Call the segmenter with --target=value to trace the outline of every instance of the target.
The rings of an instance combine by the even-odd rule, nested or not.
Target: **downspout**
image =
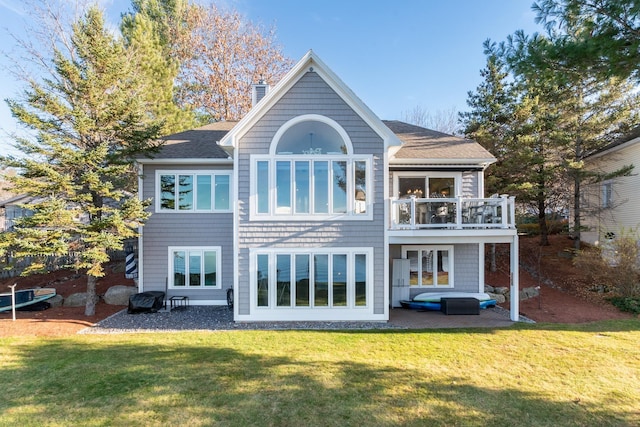
[[[519,245],[519,238],[517,233],[515,233],[511,245],[511,254],[510,258],[511,264],[510,268],[511,272],[510,307],[510,317],[512,321],[519,321]]]

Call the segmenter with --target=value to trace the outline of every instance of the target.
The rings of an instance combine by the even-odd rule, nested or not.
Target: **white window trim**
[[[222,282],[221,271],[222,265],[221,261],[222,255],[222,250],[221,246],[168,246],[168,264],[167,283],[168,289],[179,290],[192,290],[196,291],[201,290],[222,289]],[[177,251],[183,251],[188,252],[193,250],[203,251],[212,251],[216,252],[216,284],[213,286],[206,286],[203,284],[199,286],[174,286],[174,260],[173,253]],[[188,268],[185,263],[185,274],[188,274]],[[204,273],[201,265],[201,271],[202,277],[204,277]]]
[[[233,212],[233,175],[232,171],[226,170],[186,170],[168,169],[166,170],[156,170],[155,177],[155,186],[154,190],[155,198],[155,213],[172,214],[209,213],[229,213]],[[215,209],[215,197],[211,199],[212,208],[207,210],[197,209],[197,186],[195,178],[193,183],[194,189],[194,208],[187,210],[180,210],[176,200],[176,207],[171,210],[161,208],[161,191],[160,184],[162,175],[190,175],[194,176],[201,175],[208,175],[212,176],[212,187],[215,187],[215,176],[229,176],[229,209]]]
[[[250,249],[250,289],[249,293],[251,312],[275,312],[279,311],[296,312],[306,311],[308,312],[321,311],[325,313],[331,311],[343,312],[352,310],[360,312],[372,310],[374,282],[373,269],[373,260],[374,252],[372,247],[352,247],[320,248],[301,248],[266,249],[260,248]],[[327,306],[313,307],[313,294],[310,288],[310,306],[295,307],[291,306],[277,306],[274,286],[269,286],[269,307],[257,306],[257,255],[269,255],[269,278],[276,277],[276,256],[279,254],[293,255],[304,254],[309,255],[311,264],[314,255],[328,255],[331,263],[332,254],[347,255],[347,306]],[[367,256],[367,268],[366,305],[355,306],[354,260],[356,255],[363,254]],[[292,286],[292,299],[295,299],[295,286]],[[310,266],[310,277],[312,268]]]
[[[455,194],[450,195],[449,198],[454,198],[462,195],[462,172],[446,172],[436,171],[432,172],[428,171],[422,171],[418,172],[394,172],[393,177],[393,189],[392,198],[397,198],[399,190],[399,178],[424,178],[426,186],[426,178],[454,178]],[[429,198],[429,194],[425,194],[422,198]]]
[[[411,288],[418,289],[447,289],[454,288],[454,269],[455,265],[454,260],[454,245],[403,245],[401,248],[402,257],[407,260],[407,251],[426,250],[438,251],[439,250],[447,250],[449,254],[448,257],[448,285],[412,285]],[[435,270],[434,273],[437,279],[437,273]]]
[[[250,155],[250,220],[297,221],[372,220],[375,189],[373,177],[373,155],[323,155],[319,156],[305,155]],[[347,161],[347,177],[351,177],[347,182],[347,212],[338,214],[332,213],[327,214],[301,213],[279,214],[275,213],[276,199],[276,182],[275,161],[290,161],[292,165],[291,170],[293,174],[295,161],[307,161],[311,162],[315,160],[331,162],[336,161]],[[366,161],[367,172],[366,177],[367,196],[365,213],[355,213],[355,203],[353,195],[355,194],[355,183],[353,177],[355,173],[355,162]],[[257,165],[258,161],[267,161],[269,165],[269,213],[258,213],[257,176]],[[313,211],[313,173],[310,171],[310,211]],[[295,181],[293,179],[291,189],[291,203],[293,211],[295,202]],[[332,201],[333,193],[332,186],[330,184],[328,198]]]

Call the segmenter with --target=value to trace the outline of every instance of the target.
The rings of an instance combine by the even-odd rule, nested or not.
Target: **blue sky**
[[[400,119],[403,113],[419,105],[431,112],[466,109],[467,92],[475,89],[481,81],[479,71],[486,65],[482,44],[487,38],[500,42],[520,28],[531,34],[542,29],[534,21],[535,15],[531,10],[532,0],[398,0],[394,2],[373,0],[226,0],[216,3],[223,7],[233,7],[254,23],[276,27],[278,41],[285,54],[297,62],[310,48],[382,119]],[[0,0],[0,46],[2,50],[10,49],[14,42],[5,29],[20,34],[26,18],[21,0]],[[0,153],[14,152],[10,147],[11,141],[5,133],[19,129],[3,101],[0,106]],[[23,85],[0,71],[0,98],[14,98]],[[121,13],[129,8],[130,0],[101,0],[115,26]],[[0,65],[6,64],[6,58],[0,58]]]

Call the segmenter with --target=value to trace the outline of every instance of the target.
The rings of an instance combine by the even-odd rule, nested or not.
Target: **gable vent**
[[[252,106],[255,106],[260,100],[266,96],[269,90],[269,85],[261,78],[258,83],[252,85]]]

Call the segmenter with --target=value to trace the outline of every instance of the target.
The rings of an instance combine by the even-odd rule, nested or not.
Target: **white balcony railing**
[[[390,227],[395,230],[410,229],[486,229],[515,228],[515,197],[504,195],[498,197],[484,198],[469,198],[465,197],[447,198],[417,198],[413,196],[401,199],[391,199],[391,222]]]

